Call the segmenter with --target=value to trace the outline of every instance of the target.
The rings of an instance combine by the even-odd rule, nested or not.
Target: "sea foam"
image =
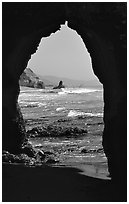
[[[56,108],[56,111],[60,111],[65,110],[65,107],[60,107]]]
[[[84,116],[95,117],[103,117],[103,113],[94,113],[86,112],[88,113],[84,112],[80,112],[75,110],[70,110],[67,116],[70,117]]]
[[[58,94],[76,94],[89,93],[91,92],[102,91],[98,89],[94,89],[82,88],[62,88],[61,91],[58,92]]]
[[[46,103],[36,102],[24,101],[20,101],[19,103],[22,108],[24,107],[25,108],[32,108],[37,107],[46,106],[47,104]]]

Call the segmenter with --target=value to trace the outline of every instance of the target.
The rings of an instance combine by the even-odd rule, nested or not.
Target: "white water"
[[[76,94],[87,93],[94,92],[98,91],[98,89],[94,89],[80,88],[62,88],[61,91],[58,92],[58,94]]]
[[[103,117],[103,113],[92,113],[88,112],[84,113],[86,112],[81,112],[73,110],[70,110],[69,114],[68,112],[68,117],[73,117],[82,116],[86,116],[95,117],[93,116],[99,117]]]

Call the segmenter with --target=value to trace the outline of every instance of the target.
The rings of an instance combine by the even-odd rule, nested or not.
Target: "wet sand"
[[[116,184],[112,184],[111,180],[104,178],[94,178],[96,177],[95,173],[92,177],[92,171],[90,171],[90,166],[85,166],[85,168],[70,167],[64,166],[55,166],[43,165],[39,167],[28,167],[23,165],[7,164],[3,164],[3,191],[2,189],[3,197],[3,202],[115,202],[120,202],[125,201],[126,203],[126,198],[120,187]],[[88,172],[91,172],[91,175],[88,175]]]

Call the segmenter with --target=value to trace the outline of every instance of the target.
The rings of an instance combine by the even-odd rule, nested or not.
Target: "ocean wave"
[[[102,90],[96,89],[92,89],[88,88],[90,89],[86,88],[62,88],[60,92],[59,90],[58,94],[62,95],[63,94],[80,94],[93,92],[100,91]]]
[[[46,106],[46,103],[36,102],[32,102],[28,101],[30,102],[20,102],[19,104],[21,108],[33,108],[37,107]]]
[[[60,111],[65,110],[65,107],[60,107],[56,108],[56,111]]]
[[[86,112],[88,113],[84,112],[80,112],[75,110],[70,110],[67,116],[70,117],[74,117],[83,116],[96,117],[103,117],[103,113],[94,113]]]

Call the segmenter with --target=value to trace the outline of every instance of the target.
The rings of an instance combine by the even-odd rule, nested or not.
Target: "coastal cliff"
[[[39,88],[44,89],[45,87],[45,85],[43,81],[29,68],[26,68],[22,74],[21,74],[19,82],[19,85],[22,86],[30,87],[35,88]]]

